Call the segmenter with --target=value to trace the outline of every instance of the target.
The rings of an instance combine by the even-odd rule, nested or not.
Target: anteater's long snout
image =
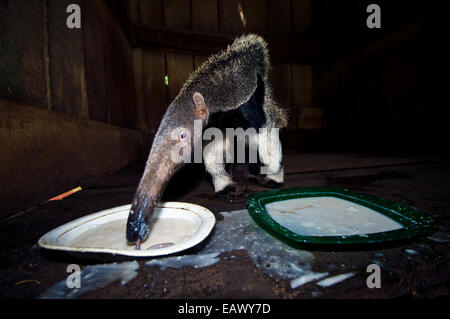
[[[165,187],[175,171],[176,165],[171,159],[164,151],[166,147],[153,146],[147,162],[145,170],[132,201],[132,203],[127,222],[126,231],[126,239],[131,243],[136,243],[136,249],[139,249],[140,243],[144,241],[148,235],[152,220],[154,210],[162,196]]]
[[[126,235],[127,240],[132,243],[138,242],[137,247],[138,248],[140,242],[145,240],[149,231],[150,224],[153,213],[154,207],[154,201],[151,197],[147,197],[143,195],[137,193],[134,198],[132,204],[129,214],[127,222]]]

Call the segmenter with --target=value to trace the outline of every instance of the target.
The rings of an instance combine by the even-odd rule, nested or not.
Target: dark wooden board
[[[29,104],[45,108],[51,108],[51,102],[49,90],[48,63],[47,41],[46,16],[46,6],[44,2],[36,0],[25,1],[3,2],[0,6],[0,33],[1,37],[0,46],[0,96],[11,100]]]
[[[89,108],[89,118],[93,120],[109,123],[110,119],[110,107],[107,98],[107,90],[106,67],[105,63],[106,53],[105,15],[104,11],[105,7],[98,1],[85,1],[83,8],[83,27],[87,31],[83,32],[84,42],[84,61],[86,81],[86,86]]]
[[[246,20],[246,24],[245,29],[246,32],[256,33],[262,35],[266,35],[268,28],[268,8],[267,1],[255,0],[244,0],[244,12]]]
[[[219,0],[219,29],[221,34],[232,35],[239,35],[243,33],[244,29],[243,12],[244,8],[242,0]]]
[[[164,10],[165,26],[174,28],[178,28],[186,30],[190,30],[191,28],[190,0],[164,0]]]
[[[170,52],[166,54],[168,82],[168,88],[169,100],[171,103],[178,94],[180,89],[187,79],[189,74],[193,71],[194,60],[192,54],[186,54],[170,53]],[[184,30],[190,30],[192,26],[191,19],[191,12],[190,1],[188,0],[176,1],[173,0],[164,2],[165,22],[166,27],[177,28]]]
[[[128,0],[128,4],[129,20],[132,22],[140,22],[141,20],[141,2],[140,0]],[[146,5],[144,4],[142,4],[142,5]],[[144,1],[147,2],[149,1]]]
[[[131,130],[94,121],[77,118],[58,112],[0,100],[0,144],[9,151],[0,153],[0,166],[8,169],[0,169],[0,200],[1,206],[0,219],[28,206],[39,203],[57,195],[79,186],[80,179],[95,175],[117,170],[140,159],[142,155],[142,137],[138,132]]]
[[[132,49],[133,57],[133,68],[135,93],[136,103],[136,129],[139,131],[144,133],[145,135],[148,134],[149,128],[149,123],[147,119],[147,110],[145,109],[144,96],[144,92],[145,88],[143,80],[143,49],[139,48]]]
[[[268,34],[270,37],[283,38],[288,38],[290,34],[291,30],[291,0],[268,0]]]
[[[169,97],[170,103],[178,95],[179,91],[191,72],[193,71],[193,59],[192,55],[188,54],[171,53],[167,53],[167,71],[169,83]]]
[[[146,0],[144,1],[140,0],[140,21],[149,25],[164,25],[163,2],[160,0]]]
[[[161,52],[144,50],[143,53],[142,76],[143,103],[143,107],[146,114],[145,118],[148,123],[150,131],[155,132],[159,125],[161,119],[167,108],[168,99],[167,92],[167,88],[165,84],[165,77],[167,73],[165,65],[165,54]]]
[[[175,30],[171,28],[150,26],[146,24],[134,24],[134,30],[137,41],[142,47],[157,49],[162,51],[197,54],[210,54],[226,48],[234,40],[235,36],[224,34],[212,34],[179,30]],[[336,47],[333,43],[321,42],[304,39],[297,39],[294,41],[287,39],[270,38],[265,38],[269,44],[270,53],[273,61],[284,63],[317,63],[333,59],[337,53]]]
[[[288,127],[291,128],[296,128],[297,124],[295,118],[292,118],[292,115],[295,114],[295,109],[293,108],[292,99],[293,88],[292,83],[292,66],[289,64],[272,64],[272,68],[269,75],[269,79],[272,86],[275,100],[279,102],[285,108],[289,110],[290,116]]]
[[[292,28],[291,32],[296,35],[304,35],[308,33],[311,29],[312,25],[312,4],[313,0],[296,0],[292,2]]]
[[[219,29],[218,20],[218,0],[211,0],[207,1],[203,0],[192,0],[192,29],[195,31],[207,33],[212,34],[218,33]]]
[[[291,117],[292,123],[296,123],[297,126],[299,122],[299,114],[301,109],[306,108],[312,108],[312,92],[313,86],[312,67],[308,65],[292,65],[293,77],[293,100],[292,102],[294,106],[292,111]]]
[[[72,3],[81,5],[83,1],[60,0],[62,1],[48,1],[48,22],[49,64],[51,91],[52,108],[53,110],[80,117],[87,118],[89,114],[86,90],[86,82],[83,53],[83,33],[82,28],[69,29],[66,24],[66,20],[69,15],[66,11],[67,6]]]
[[[136,128],[135,97],[133,66],[133,59],[132,52],[127,39],[113,18],[111,14],[106,14],[105,24],[106,28],[106,62],[106,69],[107,91],[108,103],[110,107],[110,120],[112,124],[130,128]]]

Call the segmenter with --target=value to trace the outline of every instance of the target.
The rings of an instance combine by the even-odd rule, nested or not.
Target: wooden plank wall
[[[360,135],[366,134],[379,144],[395,144],[396,151],[412,145],[419,147],[435,145],[436,136],[444,136],[446,116],[446,108],[438,109],[445,99],[442,79],[446,77],[445,72],[441,66],[446,57],[443,42],[438,40],[445,36],[442,25],[446,19],[441,19],[445,11],[439,6],[427,14],[408,23],[386,36],[366,47],[338,60],[332,67],[329,86],[331,92],[328,96],[336,97],[332,104],[339,106],[339,110],[330,109],[330,128],[337,131],[349,128],[352,135],[356,129]]]
[[[243,33],[257,33],[269,38],[291,39],[297,37],[301,37],[311,29],[312,19],[312,0],[129,0],[131,22],[160,26],[202,33],[239,36]],[[135,53],[135,76],[138,107],[146,114],[146,123],[141,123],[142,130],[150,133],[155,132],[168,105],[176,96],[189,74],[205,60],[206,56],[160,51],[138,48]],[[323,101],[318,100],[322,91],[320,71],[328,66],[319,67],[310,65],[273,63],[270,78],[276,99],[289,109],[290,115],[289,129],[320,129],[324,127],[323,118]],[[169,82],[165,89],[164,78],[167,74]]]
[[[0,98],[0,144],[3,150],[0,155],[0,220],[15,213],[19,210],[41,203],[57,195],[81,185],[85,178],[119,170],[133,163],[142,157],[143,144],[141,134],[137,131],[92,120],[76,118],[63,113],[17,103],[8,102]]]
[[[0,46],[0,96],[10,98],[25,103],[45,108],[50,107],[50,96],[49,89],[47,85],[48,71],[48,65],[45,63],[48,58],[48,52],[46,42],[48,34],[43,27],[43,22],[42,17],[46,9],[39,0],[21,1],[20,0],[9,6],[5,4],[0,5],[0,33],[1,37]]]
[[[17,0],[2,2],[0,6],[0,144],[3,150],[0,154],[0,218],[6,217],[15,210],[23,208],[30,204],[42,201],[79,185],[81,178],[117,170],[142,158],[143,154],[142,134],[136,130],[138,126],[135,96],[133,64],[133,52],[127,38],[120,28],[105,0]],[[81,8],[81,29],[68,29],[66,25],[68,4],[78,4]],[[144,73],[152,74],[156,71],[152,65],[151,72]]]
[[[0,6],[0,29],[2,37],[0,44],[0,97],[13,101],[64,113],[78,118],[89,119],[129,128],[135,129],[137,120],[135,97],[132,50],[128,40],[120,28],[104,0],[19,0]],[[69,29],[66,25],[67,14],[66,9],[69,4],[77,4],[81,7],[82,29]]]

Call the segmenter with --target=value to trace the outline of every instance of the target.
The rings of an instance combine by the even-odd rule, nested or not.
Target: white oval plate
[[[82,217],[52,230],[40,238],[38,242],[39,246],[47,249],[77,252],[104,253],[140,257],[156,256],[172,254],[192,247],[204,240],[211,232],[215,224],[215,218],[212,212],[201,206],[189,203],[177,202],[161,202],[155,209],[149,234],[146,240],[141,243],[141,250],[135,250],[135,245],[128,243],[125,236],[126,232],[126,224],[131,204],[125,205],[105,210]],[[166,246],[161,249],[159,245]],[[161,245],[170,243],[173,245]]]

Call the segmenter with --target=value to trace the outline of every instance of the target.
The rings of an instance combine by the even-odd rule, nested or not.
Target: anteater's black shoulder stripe
[[[262,127],[266,122],[266,116],[263,109],[265,93],[265,85],[262,77],[258,74],[257,81],[257,86],[255,91],[249,100],[238,108],[237,110],[248,122],[248,127],[252,127],[258,129]]]
[[[251,127],[258,129],[262,127],[267,121],[263,106],[264,105],[265,91],[265,85],[262,77],[258,75],[256,89],[249,100],[237,108],[237,109],[225,112],[217,112],[210,117],[209,123],[208,127],[216,127],[221,129],[230,128],[239,128],[247,129]]]

